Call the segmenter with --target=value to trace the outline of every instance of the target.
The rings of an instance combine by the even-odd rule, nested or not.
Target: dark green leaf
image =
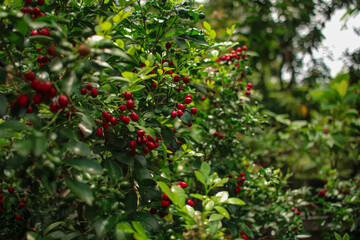
[[[129,192],[126,196],[125,201],[126,210],[129,212],[135,212],[137,208],[137,195],[135,191],[133,191]]]
[[[66,161],[68,164],[77,169],[81,171],[87,172],[91,174],[98,175],[103,173],[103,171],[99,163],[94,159],[80,158],[82,159],[70,159]]]
[[[92,190],[88,184],[85,184],[69,178],[65,178],[66,184],[72,192],[76,195],[77,195],[80,200],[85,202],[89,205],[92,205],[93,197],[94,199],[93,195]]]
[[[111,180],[115,181],[115,182],[119,180],[123,177],[123,174],[121,166],[117,164],[114,160],[108,159],[106,159],[105,162],[105,167],[108,171],[108,174]]]

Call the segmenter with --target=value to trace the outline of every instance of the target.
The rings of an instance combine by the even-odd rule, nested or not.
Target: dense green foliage
[[[145,1],[62,1],[48,0],[29,1],[2,1],[0,33],[0,147],[0,239],[13,239],[116,239],[296,239],[311,235],[304,230],[307,221],[319,219],[322,238],[333,239],[333,230],[354,239],[359,232],[359,180],[351,169],[357,167],[359,155],[359,118],[355,109],[359,101],[356,83],[349,83],[349,73],[332,80],[331,86],[313,88],[308,93],[316,110],[309,119],[299,121],[265,110],[263,103],[259,102],[255,86],[257,74],[253,74],[251,54],[266,57],[264,52],[248,48],[250,38],[236,41],[218,41],[216,27],[204,20],[203,6],[194,6],[192,2],[159,0]],[[288,169],[324,179],[320,186],[291,188],[298,176]],[[235,28],[228,28],[227,35],[231,40]],[[348,180],[338,179],[339,173],[344,176],[354,175]],[[308,109],[305,104],[301,115],[306,118]],[[255,37],[260,33],[252,32],[249,36]]]

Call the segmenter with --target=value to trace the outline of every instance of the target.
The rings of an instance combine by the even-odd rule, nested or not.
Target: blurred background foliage
[[[321,45],[324,38],[323,32],[326,22],[330,20],[337,10],[344,9],[348,12],[342,18],[344,24],[359,13],[360,6],[358,1],[289,0],[285,1],[263,0],[230,0],[212,1],[208,0],[196,2],[205,6],[204,10],[208,21],[216,32],[217,41],[237,41],[249,47],[254,74],[245,78],[256,86],[252,98],[258,100],[262,110],[268,117],[268,126],[263,130],[259,128],[253,136],[243,136],[242,141],[244,148],[248,150],[248,154],[255,158],[260,163],[266,166],[270,165],[293,170],[297,179],[309,180],[318,177],[321,169],[338,169],[342,177],[353,177],[358,173],[360,165],[359,147],[360,139],[360,121],[359,117],[360,101],[359,93],[360,87],[359,81],[360,73],[360,48],[352,52],[347,51],[342,55],[345,70],[332,80],[329,69],[323,59],[315,58],[314,53]],[[354,32],[359,35],[359,26],[355,26]],[[233,28],[232,36],[228,32]]]

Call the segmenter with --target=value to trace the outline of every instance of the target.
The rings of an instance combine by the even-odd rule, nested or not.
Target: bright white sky
[[[360,48],[360,37],[353,30],[354,26],[359,27],[360,25],[360,14],[355,17],[350,17],[347,23],[347,29],[341,29],[345,21],[346,20],[340,21],[341,17],[347,12],[344,10],[337,10],[329,22],[326,23],[323,33],[326,39],[324,40],[322,45],[326,48],[321,48],[317,51],[313,53],[315,53],[316,58],[324,58],[325,63],[330,69],[330,73],[332,77],[335,77],[343,67],[343,63],[342,56],[347,48],[351,53],[356,49]],[[328,51],[332,52],[333,61],[327,57],[329,55]]]

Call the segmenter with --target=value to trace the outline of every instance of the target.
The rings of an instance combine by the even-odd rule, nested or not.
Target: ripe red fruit
[[[45,81],[44,83],[43,81],[42,88],[43,92],[47,94],[47,93],[51,93],[50,92],[53,87],[52,83],[49,81]]]
[[[130,118],[126,116],[125,115],[122,122],[126,125],[128,125],[130,122]]]
[[[245,44],[242,48],[242,50],[246,51],[247,49],[248,51],[248,48]]]
[[[136,154],[136,150],[132,149],[130,152],[130,155],[134,157]]]
[[[225,138],[224,137],[224,134],[223,133],[219,133],[219,136],[217,136],[221,139]]]
[[[177,114],[180,118],[183,114],[183,111],[181,110],[177,110]]]
[[[86,88],[82,88],[80,91],[82,95],[86,95],[87,93],[87,89]]]
[[[240,173],[240,176],[243,177],[245,176],[245,173]]]
[[[246,182],[246,178],[245,177],[241,177],[240,180],[244,182],[245,180]]]
[[[126,111],[126,107],[125,106],[121,104],[120,106],[119,104],[119,110],[122,111]]]
[[[29,103],[30,101],[27,95],[25,94],[21,94],[17,99],[17,104],[21,107],[26,107]]]
[[[235,190],[235,191],[236,194],[240,193],[241,188],[240,187],[236,187]]]
[[[170,202],[171,201],[165,192],[162,196],[162,200],[164,200]]]
[[[171,113],[171,117],[174,118],[178,115],[177,114],[176,111],[172,111]]]
[[[296,213],[297,215],[301,215],[299,214],[302,212],[298,211]]]
[[[152,82],[152,87],[155,88],[157,87],[157,83],[156,82]]]
[[[150,151],[148,147],[145,147],[143,150],[144,154],[150,153],[148,152]]]
[[[38,6],[43,6],[45,2],[45,0],[38,0],[37,3]]]
[[[132,112],[130,116],[131,120],[135,122],[137,122],[139,119],[138,113],[137,115],[135,112]]]
[[[110,122],[112,125],[116,125],[117,123],[117,119],[114,117],[113,116],[110,120]]]
[[[50,111],[53,113],[55,113],[59,110],[59,106],[54,102],[50,104]]]
[[[25,4],[27,5],[31,5],[32,0],[25,0]]]
[[[192,114],[196,114],[197,113],[197,109],[196,108],[192,108],[191,111]]]
[[[248,239],[247,235],[242,235],[242,238],[246,240]]]
[[[160,217],[163,218],[168,215],[168,213],[160,211],[159,214]]]
[[[98,128],[96,131],[97,136],[102,137],[103,136],[103,132],[102,129]]]
[[[328,129],[326,127],[324,130],[325,135],[326,134],[328,133]]]
[[[136,147],[136,143],[133,139],[132,141],[130,141],[129,145],[131,148],[135,148]]]
[[[38,7],[34,7],[32,10],[32,14],[36,16],[38,16],[41,12],[41,11]]]
[[[13,193],[15,191],[14,187],[10,186],[9,188],[8,186],[8,191],[9,193]]]
[[[205,96],[202,96],[201,99],[202,100],[204,101],[206,98]]]
[[[88,89],[89,91],[93,89],[93,86],[91,84],[87,84],[86,87],[87,91]]]
[[[16,215],[15,219],[16,217],[16,220],[20,221],[22,218],[22,216],[20,215]]]
[[[91,96],[94,98],[96,98],[98,94],[98,93],[97,89],[93,88],[91,91]]]
[[[64,95],[60,95],[58,99],[58,103],[61,108],[65,108],[67,106],[68,102],[68,98]]]
[[[36,79],[36,77],[34,73],[28,72],[26,73],[25,74],[25,79],[29,81],[32,81]]]
[[[190,78],[188,77],[183,77],[183,79],[182,79],[184,83],[189,83],[190,82]]]
[[[192,205],[194,204],[192,200],[189,199],[186,204],[190,206],[194,206]]]
[[[188,184],[185,182],[181,182],[178,184],[182,187],[180,188],[187,188]]]
[[[179,82],[180,78],[180,76],[179,75],[175,75],[173,79],[175,83],[176,82]]]
[[[27,110],[27,113],[32,113],[33,112],[33,108],[29,106]]]
[[[155,144],[154,143],[149,141],[148,143],[147,141],[147,145],[149,149],[149,150],[153,150],[155,148]]]
[[[184,101],[185,104],[188,104],[192,102],[192,99],[190,98],[185,98]]]
[[[185,94],[185,98],[191,98],[192,100],[192,95],[191,94],[187,94],[186,96]]]
[[[214,137],[218,137],[219,135],[218,131],[217,133],[216,131],[213,135]]]
[[[150,214],[156,214],[157,213],[157,209],[153,208],[150,209]]]
[[[109,127],[109,123],[105,121],[102,123],[103,128],[106,129]]]
[[[137,134],[139,137],[143,137],[145,135],[145,131],[143,130],[139,130],[138,129]]]
[[[50,91],[49,91],[46,93],[47,97],[51,99],[52,98],[54,98],[57,94],[57,92],[55,88],[51,88]]]
[[[19,207],[23,208],[24,206],[25,208],[25,203],[20,202],[19,205]]]
[[[172,43],[170,41],[166,43],[166,49],[170,49],[172,47]]]
[[[49,29],[45,28],[44,28],[40,30],[39,34],[41,35],[50,36],[50,32]]]
[[[35,105],[40,104],[43,100],[43,96],[40,94],[35,94],[32,99],[32,103]]]
[[[127,91],[123,93],[123,97],[127,100],[130,100],[132,97],[132,93]]]
[[[148,139],[146,136],[142,136],[142,142],[145,143],[149,140]]]
[[[178,104],[178,109],[183,110],[185,110],[185,105],[181,104]]]
[[[162,200],[161,202],[161,206],[165,209],[169,207],[170,206],[170,202],[166,201],[167,200]]]
[[[129,109],[130,110],[134,108],[134,102],[132,100],[128,100],[126,103],[127,109]]]
[[[142,145],[142,140],[139,136],[136,141],[137,145],[140,146]]]
[[[233,178],[233,175],[232,174],[228,174],[228,178]]]
[[[46,13],[40,13],[39,17],[43,17],[46,16]]]
[[[292,211],[296,211],[296,208],[294,207],[293,206]]]

